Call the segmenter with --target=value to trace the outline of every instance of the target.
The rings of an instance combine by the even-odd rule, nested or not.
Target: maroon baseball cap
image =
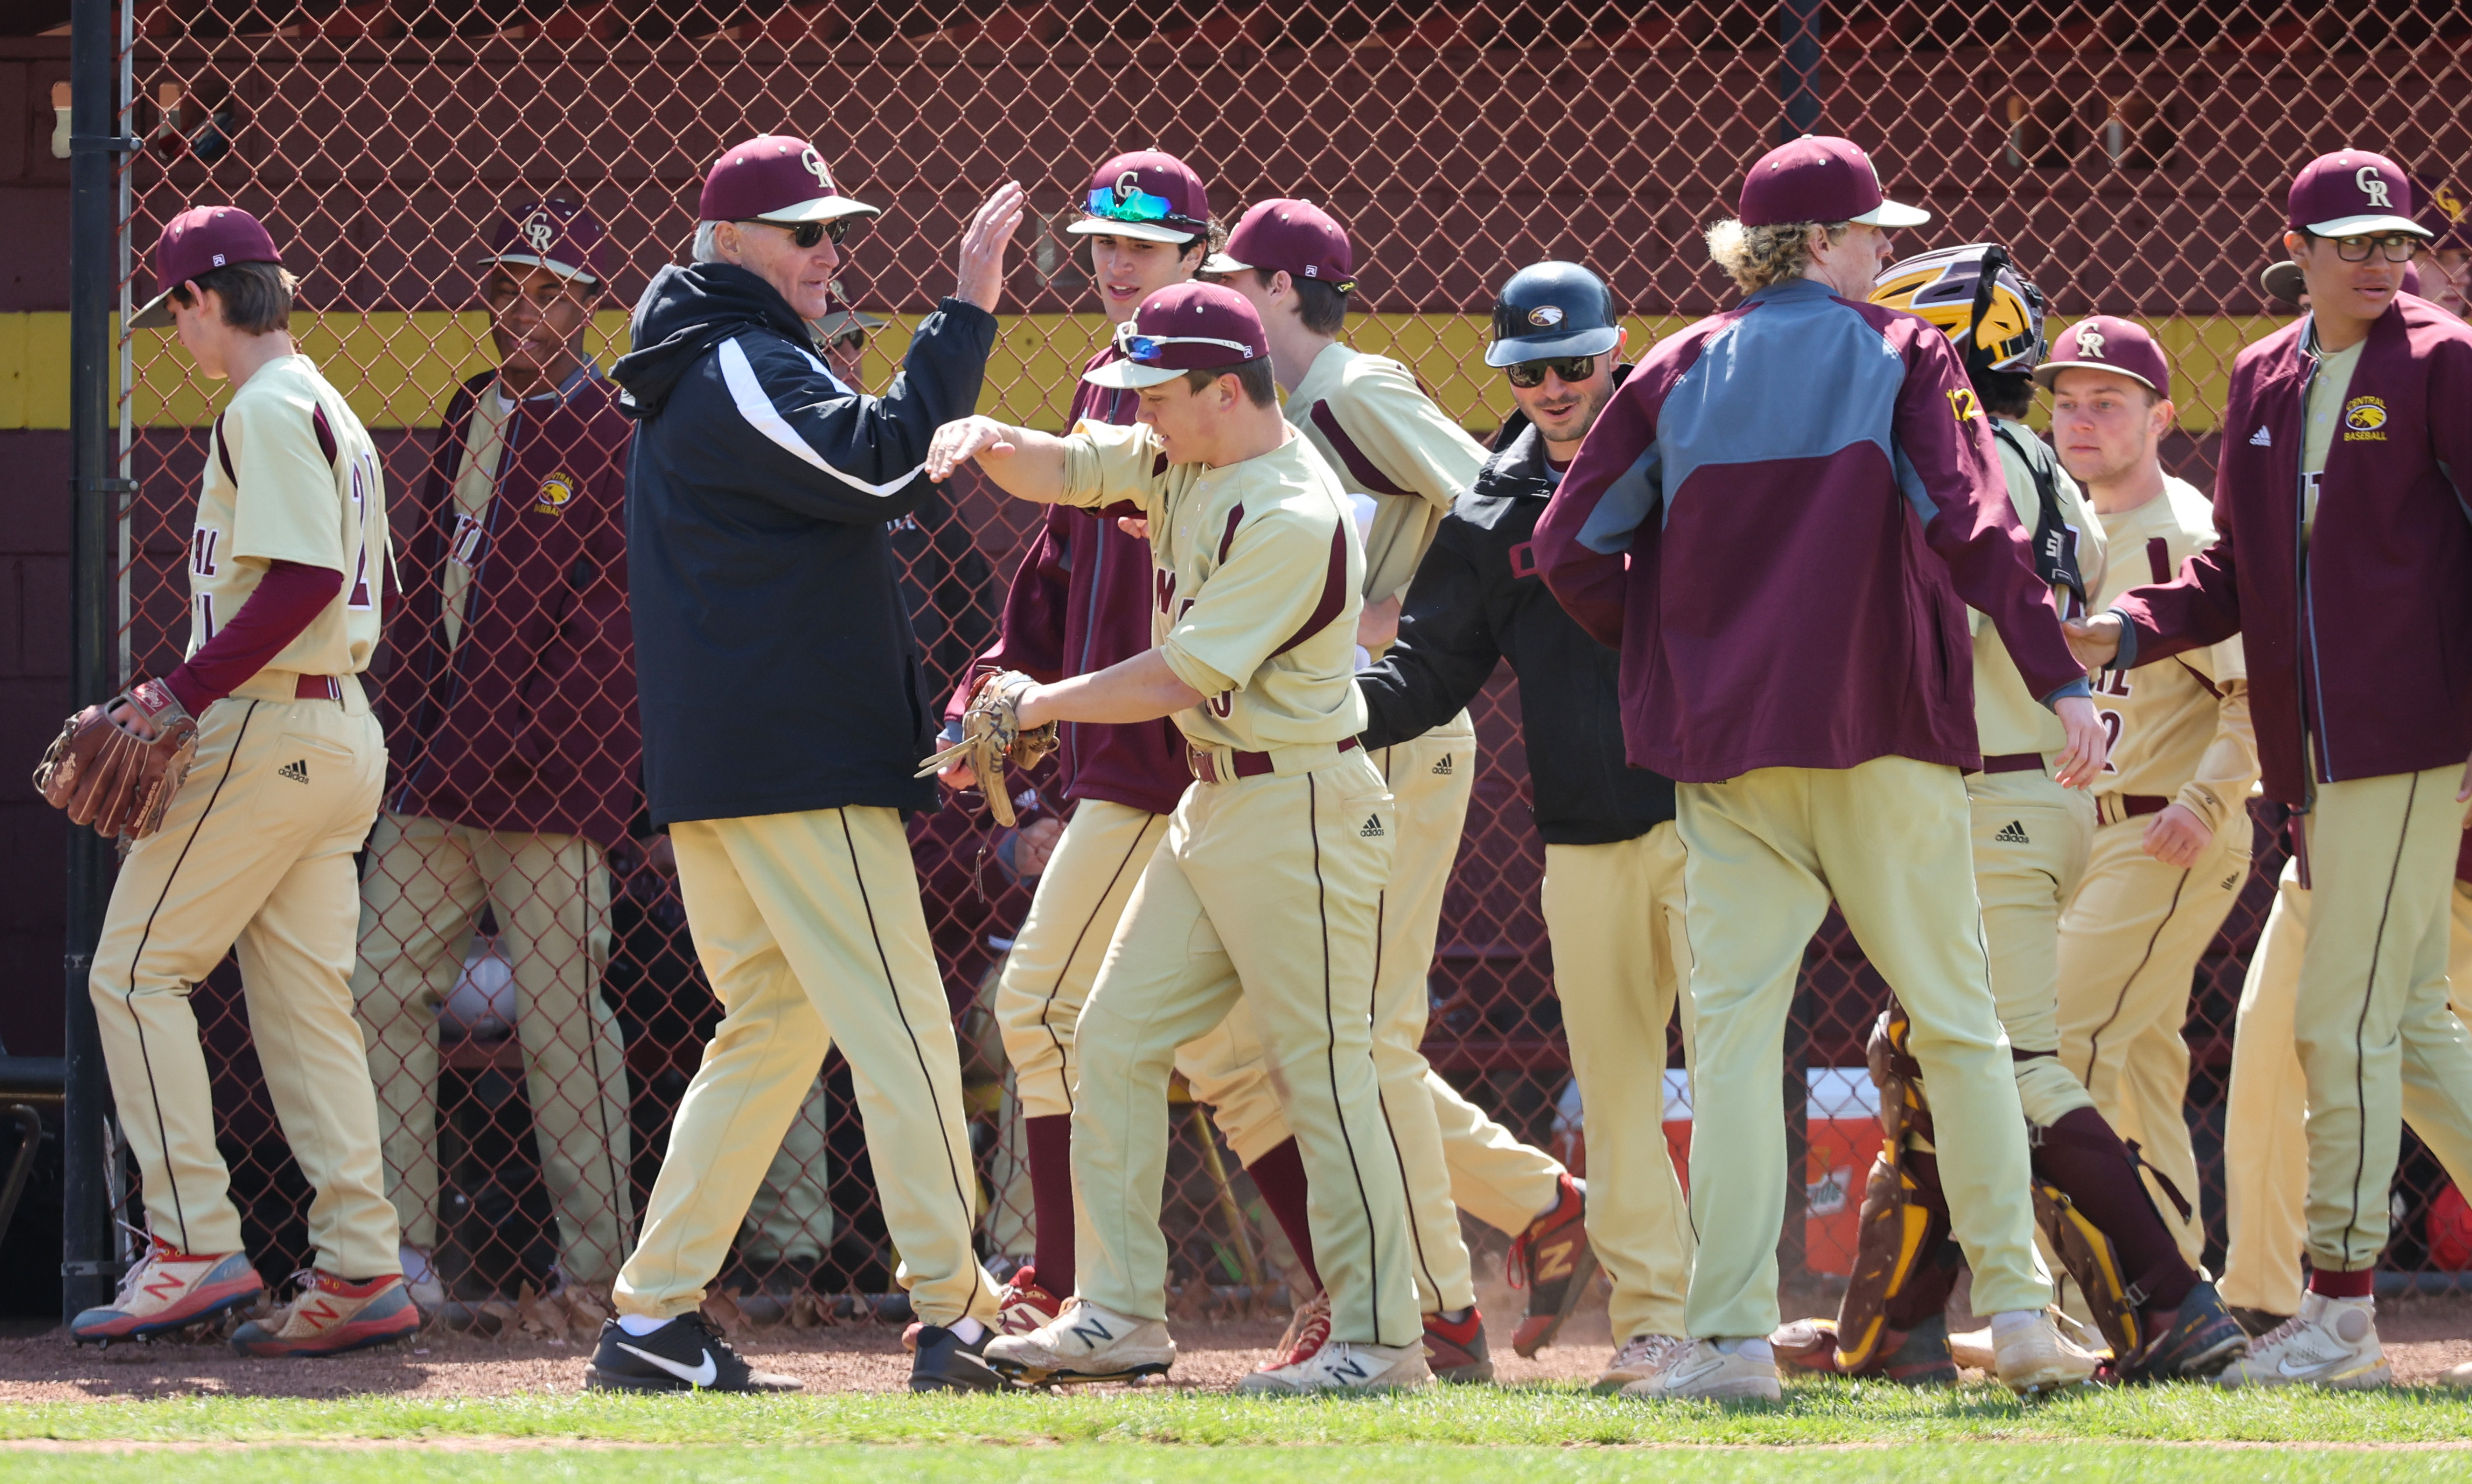
[[[1219,274],[1252,269],[1288,271],[1294,278],[1320,280],[1345,294],[1355,288],[1350,242],[1344,229],[1324,210],[1301,200],[1274,199],[1249,206],[1231,232],[1224,250],[1205,259],[1203,272]]]
[[[2046,389],[2054,389],[2058,373],[2070,369],[2112,370],[2139,381],[2163,397],[2170,397],[2170,369],[2164,352],[2152,335],[2142,325],[2117,317],[2097,314],[2069,327],[2055,342],[2051,356],[2032,371],[2033,381]]]
[[[1064,228],[1068,234],[1115,236],[1182,245],[1209,231],[1209,209],[1205,186],[1198,174],[1178,158],[1159,151],[1139,151],[1112,157],[1095,171],[1083,203],[1084,217]]]
[[[250,213],[230,206],[199,206],[182,212],[166,224],[154,249],[154,265],[157,294],[131,316],[130,328],[167,328],[174,323],[169,297],[180,285],[215,269],[247,262],[280,263],[279,254],[266,227]]]
[[[2347,150],[2317,157],[2297,173],[2289,194],[2288,225],[2322,238],[2404,232],[2427,239],[2436,234],[2412,219],[2413,190],[2409,176],[2391,160],[2370,152]]]
[[[525,202],[503,217],[492,235],[489,252],[479,261],[485,266],[500,264],[541,267],[568,279],[581,279],[598,286],[606,281],[605,230],[594,215],[582,207],[557,198]]]
[[[1886,200],[1875,166],[1863,149],[1841,137],[1810,135],[1769,151],[1747,172],[1738,200],[1738,217],[1746,226],[1769,226],[1801,223],[1851,223],[1889,227],[1919,226],[1932,220],[1929,211]]]
[[[819,151],[805,140],[786,135],[764,135],[741,144],[725,153],[706,173],[697,215],[700,222],[757,220],[791,224],[879,213],[880,209],[840,194]]]
[[[1190,370],[1235,365],[1268,355],[1267,338],[1258,314],[1245,297],[1224,285],[1185,282],[1160,289],[1142,301],[1131,319],[1117,327],[1115,344],[1119,358],[1085,372],[1083,381],[1112,389],[1141,389],[1165,383]]]

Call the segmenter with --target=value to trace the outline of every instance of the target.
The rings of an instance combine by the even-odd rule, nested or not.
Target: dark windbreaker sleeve
[[[711,454],[729,467],[714,472],[721,482],[818,519],[847,522],[890,520],[910,512],[933,493],[920,472],[935,430],[974,411],[997,327],[993,316],[961,300],[948,299],[921,323],[891,389],[881,398],[850,391],[834,379],[816,357],[774,333],[748,332],[721,341],[713,352],[714,374],[737,419],[723,426]]]
[[[1408,742],[1451,718],[1472,702],[1495,669],[1502,653],[1486,613],[1484,585],[1477,567],[1457,539],[1464,530],[1455,516],[1444,521],[1413,579],[1405,599],[1396,644],[1381,663],[1358,674],[1358,684],[1368,708],[1369,722],[1362,741],[1370,749]]]

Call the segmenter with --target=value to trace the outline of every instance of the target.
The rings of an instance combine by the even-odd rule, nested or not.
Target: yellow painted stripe
[[[368,427],[382,429],[433,426],[457,382],[491,365],[485,314],[419,311],[298,316],[299,345],[344,391]],[[1500,373],[1483,365],[1487,321],[1479,316],[1375,314],[1353,320],[1349,339],[1361,349],[1394,357],[1414,366],[1439,405],[1465,426],[1496,427],[1509,401]],[[1102,316],[1007,316],[989,365],[980,410],[1013,422],[1059,429],[1081,367],[1105,335]],[[64,430],[68,427],[68,316],[63,313],[0,314],[0,429]],[[2173,359],[2182,429],[2200,434],[2218,428],[2231,363],[2239,350],[2288,321],[2264,316],[2192,316],[2145,319]],[[137,334],[135,420],[146,427],[197,427],[211,421],[213,400],[167,332],[146,331]],[[896,317],[870,347],[866,377],[879,389],[891,379],[915,317]],[[591,346],[605,365],[627,346],[627,313],[613,310],[595,317]],[[1681,316],[1628,319],[1630,353],[1690,322]]]

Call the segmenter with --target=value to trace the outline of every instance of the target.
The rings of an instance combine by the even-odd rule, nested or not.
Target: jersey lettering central
[[[194,653],[246,603],[273,561],[286,560],[343,573],[346,581],[335,600],[270,663],[270,669],[315,674],[359,673],[367,669],[381,629],[380,600],[388,544],[383,479],[375,448],[360,421],[306,357],[294,355],[266,364],[241,387],[213,426],[190,547],[191,636],[187,653]]]

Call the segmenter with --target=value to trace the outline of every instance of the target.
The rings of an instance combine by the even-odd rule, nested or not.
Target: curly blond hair
[[[1746,294],[1806,274],[1811,263],[1810,238],[1814,228],[1824,229],[1832,246],[1842,239],[1850,223],[1800,223],[1749,226],[1735,219],[1724,220],[1705,230],[1705,241],[1711,257]]]

